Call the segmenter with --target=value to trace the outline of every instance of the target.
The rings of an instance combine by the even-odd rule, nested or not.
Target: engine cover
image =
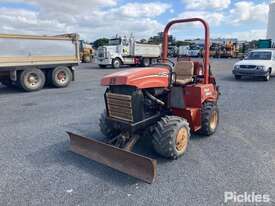
[[[123,71],[112,73],[114,74],[106,75],[101,81],[101,86],[118,85],[126,85],[133,86],[140,89],[151,88],[164,88],[168,87],[169,81],[169,72],[168,68],[162,67],[148,67],[144,68],[128,69]]]

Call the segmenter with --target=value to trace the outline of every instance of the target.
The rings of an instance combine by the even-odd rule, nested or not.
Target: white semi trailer
[[[121,65],[140,65],[146,67],[157,62],[157,59],[160,58],[161,52],[161,45],[151,44],[137,43],[133,37],[128,38],[122,38],[118,38],[110,39],[108,45],[100,47],[97,49],[95,62],[102,68],[106,67],[106,66],[110,65],[114,68],[120,68]]]
[[[188,46],[179,46],[178,51],[178,55],[181,56],[189,56],[190,47]]]
[[[68,86],[71,81],[74,80],[74,67],[78,65],[79,61],[79,38],[77,34],[69,34],[54,36],[19,35],[7,34],[0,34],[0,82],[6,86],[13,85],[20,86],[23,90],[31,92],[39,90],[44,87],[46,82],[56,87],[60,88]]]
[[[191,48],[190,46],[180,46],[178,50],[178,56],[194,57],[198,57],[201,56],[201,52],[200,48],[196,47]]]

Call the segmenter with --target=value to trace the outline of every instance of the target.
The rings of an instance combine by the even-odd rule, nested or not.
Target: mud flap
[[[85,137],[68,132],[70,139],[70,147],[71,151],[103,164],[134,177],[142,180],[148,183],[152,183],[156,175],[156,171],[157,161],[141,155],[107,144],[93,139],[89,139]]]

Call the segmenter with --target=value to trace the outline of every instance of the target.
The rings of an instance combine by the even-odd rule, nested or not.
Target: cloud
[[[115,10],[123,15],[129,17],[154,17],[158,16],[162,14],[169,9],[170,9],[171,5],[165,3],[157,2],[152,3],[129,3],[124,5],[117,9]]]
[[[45,34],[50,35],[75,32],[80,34],[86,40],[93,41],[101,37],[111,37],[117,34],[122,35],[127,35],[132,33],[138,38],[145,38],[154,35],[158,32],[163,30],[164,26],[160,21],[158,17],[167,13],[177,18],[200,17],[206,19],[212,28],[221,31],[226,27],[230,27],[233,31],[246,25],[254,26],[253,31],[243,32],[234,32],[233,34],[243,39],[246,37],[249,39],[253,38],[252,33],[255,37],[265,37],[263,30],[256,28],[263,28],[260,24],[256,24],[256,22],[265,24],[267,21],[268,5],[264,3],[255,3],[252,1],[242,1],[233,3],[229,0],[180,0],[186,4],[186,10],[179,14],[176,13],[169,3],[163,3],[159,0],[145,1],[141,2],[137,1],[129,3],[119,4],[120,0],[80,0],[76,1],[70,0],[63,1],[49,0],[5,0],[0,2],[0,27],[2,33]],[[1,5],[4,2],[16,2],[23,6],[20,10],[16,5],[13,9],[12,6],[5,8]],[[239,26],[233,28],[231,24]]]
[[[53,12],[60,12],[58,11],[65,12],[73,12],[71,11],[78,13],[86,12],[100,6],[106,7],[110,6],[114,6],[117,5],[117,0],[76,0],[78,1],[72,0],[61,1],[51,0],[22,0],[23,2],[28,3],[34,4],[38,6],[42,9]]]
[[[13,8],[0,8],[0,29],[5,33],[13,33],[50,34],[68,33],[75,32],[80,33],[81,37],[88,40],[93,41],[97,38],[104,37],[111,37],[117,34],[123,35],[132,33],[138,38],[148,37],[155,34],[163,29],[163,25],[154,18],[157,17],[172,8],[169,4],[159,2],[137,3],[128,3],[121,6],[117,4],[118,0],[82,0],[76,1],[70,0],[66,1],[46,0],[9,0],[9,2],[21,2],[19,3],[34,5],[37,9],[34,10]]]
[[[266,23],[267,21],[268,12],[269,8],[267,4],[263,3],[259,4],[256,4],[252,2],[245,1],[241,1],[234,4],[234,8],[230,10],[230,18],[234,24],[238,24],[243,22],[254,21],[258,21]]]
[[[266,37],[266,30],[264,29],[254,29],[249,31],[233,32],[234,33],[224,35],[224,37],[229,38],[238,38],[240,40],[250,41],[252,40],[265,39]]]
[[[42,20],[38,18],[38,13],[33,11],[26,10],[20,9],[14,9],[0,8],[0,22],[1,24],[0,29],[2,26],[2,32],[9,33],[38,33],[46,32],[50,27],[51,33],[60,31],[64,30],[65,26],[65,25],[55,20]]]
[[[109,17],[104,16],[96,21],[92,22],[89,20],[83,21],[82,24],[77,24],[73,26],[71,30],[75,30],[82,34],[82,37],[89,38],[94,37],[94,39],[100,37],[112,37],[116,35],[116,34],[121,35],[128,35],[133,34],[137,38],[145,38],[154,35],[158,32],[162,30],[164,26],[157,21],[149,18],[143,18],[139,19],[135,18],[125,19],[121,19],[115,16],[107,16]],[[90,29],[94,27],[96,29]]]
[[[185,11],[187,12],[183,12],[176,18],[190,18],[197,17],[205,19],[209,24],[215,26],[219,26],[222,22],[224,19],[224,15],[221,13],[217,12],[199,11]]]
[[[185,5],[187,9],[219,9],[223,9],[228,8],[231,2],[231,0],[182,0],[183,4]]]

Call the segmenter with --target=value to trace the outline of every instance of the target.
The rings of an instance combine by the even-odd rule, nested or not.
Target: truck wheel
[[[209,136],[215,133],[219,123],[219,110],[217,104],[212,102],[205,102],[203,105],[202,111],[201,114],[201,126],[200,133],[203,135]]]
[[[39,69],[31,69],[27,70],[24,70],[20,73],[18,81],[20,87],[25,91],[30,92],[37,91],[43,88],[45,84],[45,74]]]
[[[153,136],[153,141],[152,141],[155,151],[162,156],[171,159],[176,159],[184,154],[186,151],[190,137],[190,128],[188,122],[184,119],[180,117],[174,116],[165,116],[159,121],[154,129]]]
[[[72,80],[72,74],[71,70],[68,67],[62,66],[58,67],[57,67],[53,70],[49,72],[49,76],[48,77],[50,80],[52,85],[55,87],[59,88],[63,88],[68,86]]]
[[[142,66],[145,67],[149,67],[150,65],[150,59],[148,58],[143,58],[142,61]]]
[[[120,68],[121,64],[121,62],[119,58],[115,58],[112,62],[112,67],[116,69]]]
[[[235,75],[235,79],[238,80],[242,79],[241,78],[241,75]]]
[[[100,68],[106,68],[107,65],[99,65]]]
[[[101,131],[104,136],[110,139],[113,138],[119,134],[120,132],[114,128],[113,128],[112,124],[111,124],[106,120],[107,114],[107,113],[105,110],[101,115],[99,121],[99,126]]]
[[[158,63],[158,59],[154,59],[156,58],[152,59],[151,60],[151,65],[157,64]]]

